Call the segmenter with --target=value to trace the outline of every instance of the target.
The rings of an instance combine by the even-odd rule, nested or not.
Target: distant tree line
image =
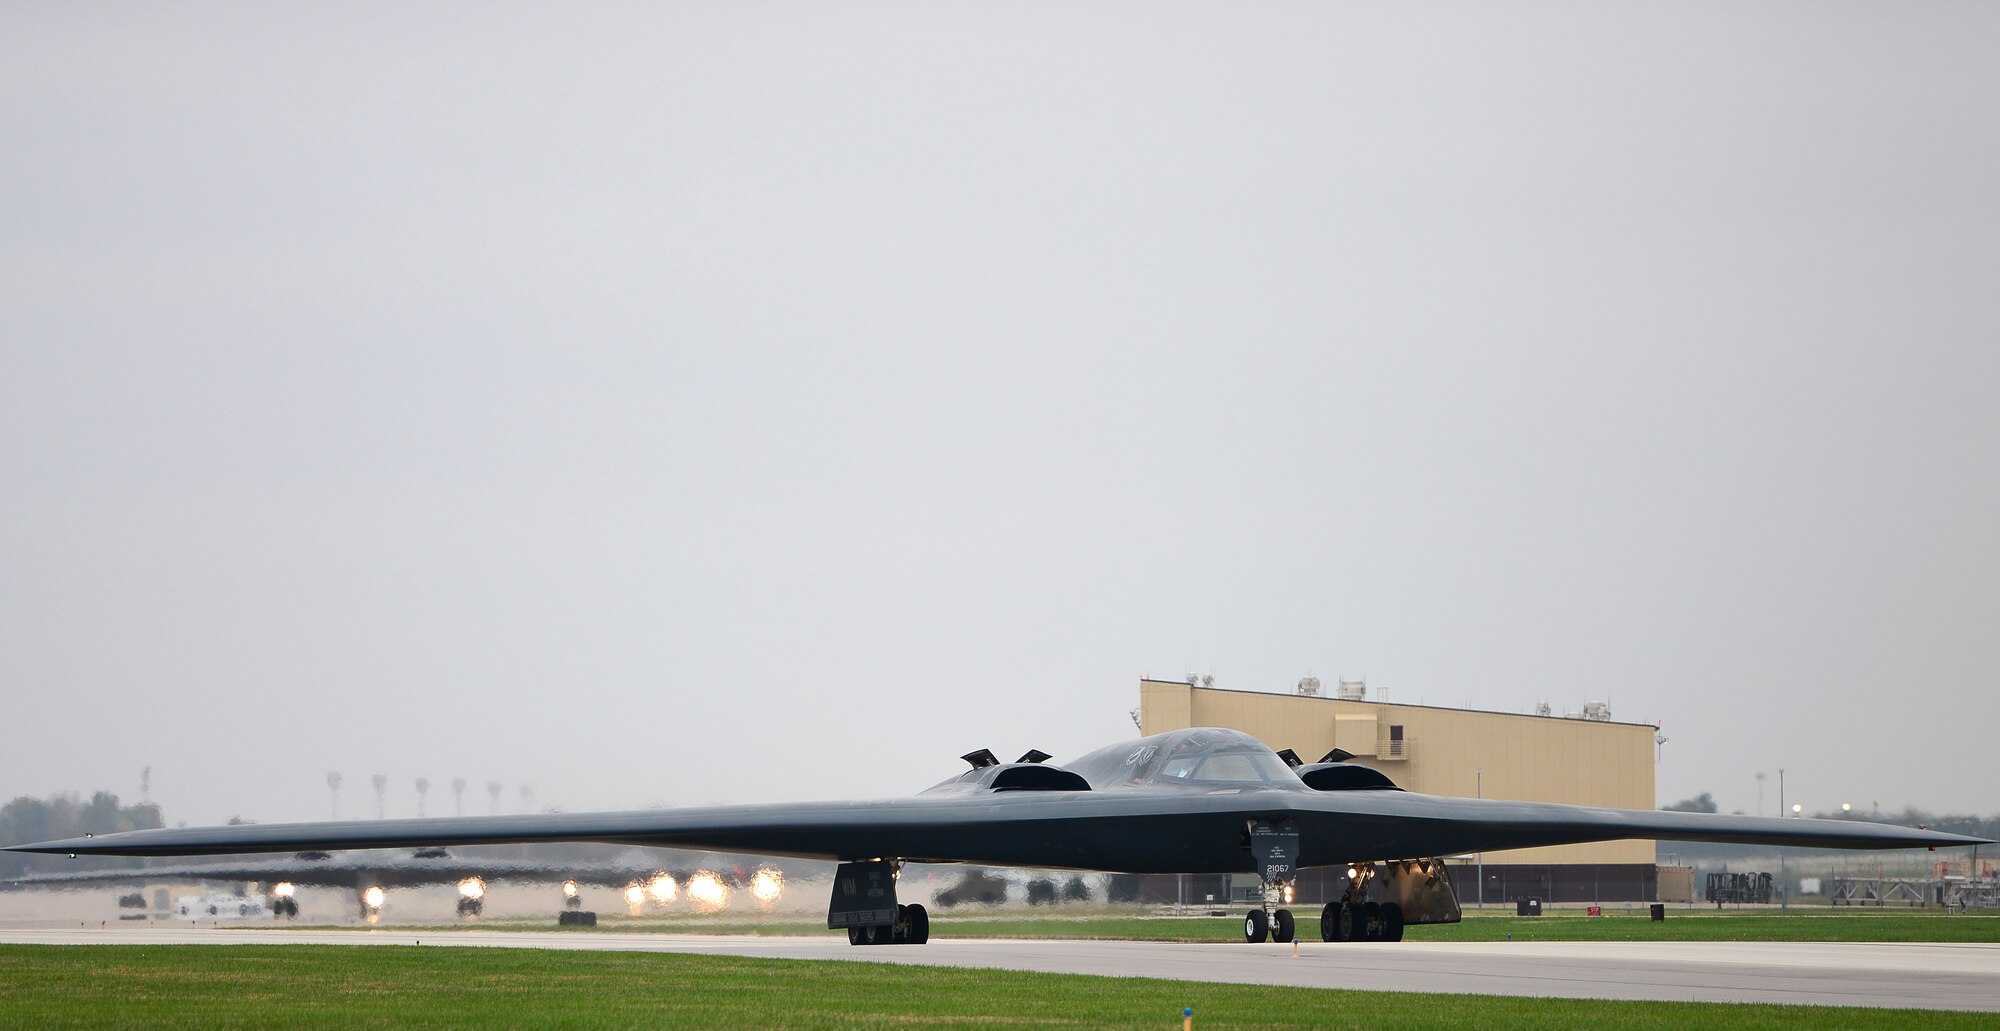
[[[86,800],[76,793],[58,794],[45,799],[20,796],[0,807],[0,844],[15,844],[164,826],[159,806],[151,803],[123,805],[116,794],[100,790]],[[65,858],[6,853],[0,855],[0,879],[36,872],[58,870]]]

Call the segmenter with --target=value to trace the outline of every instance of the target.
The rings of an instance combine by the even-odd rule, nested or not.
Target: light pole
[[[1484,880],[1483,873],[1483,850],[1477,853],[1477,874],[1479,885],[1477,895],[1477,907],[1483,911]],[[1483,768],[1476,768],[1476,798],[1483,799]]]
[[[1782,844],[1779,848],[1780,866],[1779,888],[1780,892],[1781,909],[1788,909],[1789,897],[1789,888],[1786,869],[1786,851]],[[1780,818],[1785,818],[1785,771],[1782,767],[1779,771],[1780,797],[1779,801],[1780,813]]]

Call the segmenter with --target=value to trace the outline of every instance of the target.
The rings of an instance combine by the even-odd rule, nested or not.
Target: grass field
[[[0,1028],[178,1029],[493,1028],[558,1027],[567,1029],[764,1027],[843,1028],[946,1024],[956,1027],[1179,1027],[1182,1007],[1194,1007],[1197,1028],[1498,1029],[1589,1026],[1595,1031],[1622,1029],[1992,1028],[1993,1015],[1811,1007],[1530,999],[1280,988],[857,963],[769,960],[687,955],[499,949],[311,946],[8,946],[0,946]]]
[[[1566,909],[1535,918],[1470,914],[1460,923],[1409,928],[1409,941],[1552,941],[1778,941],[2000,943],[2000,916],[1946,915],[1937,912],[1868,910],[1768,911],[1678,911],[1656,924],[1642,911],[1611,910],[1595,919]],[[1067,938],[1169,941],[1230,941],[1240,935],[1241,917],[1160,918],[1111,913],[1086,916],[966,915],[932,913],[932,934],[939,937],[980,938]],[[732,920],[726,918],[630,918],[606,915],[594,930],[663,933],[796,935],[844,934],[827,930],[823,921],[798,919]],[[479,927],[500,930],[553,930],[553,919],[484,921]],[[1298,926],[1304,940],[1318,941],[1319,920],[1301,910]]]

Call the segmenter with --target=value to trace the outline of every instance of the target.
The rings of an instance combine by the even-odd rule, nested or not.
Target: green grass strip
[[[1647,941],[2000,943],[2000,915],[1929,915],[1921,913],[1868,911],[1677,913],[1657,924],[1641,912],[1613,912],[1594,918],[1567,912],[1534,918],[1470,915],[1462,923],[1413,927],[1406,932],[1409,941],[1473,942],[1484,941]],[[932,936],[943,938],[1038,938],[1225,942],[1240,937],[1242,916],[1189,918],[988,916],[933,915]],[[598,926],[573,930],[652,933],[845,936],[825,929],[824,920],[770,919],[750,921],[723,918],[663,919],[601,915]],[[553,918],[537,920],[497,920],[474,924],[413,926],[389,925],[399,930],[432,930],[475,926],[489,930],[559,930]],[[1297,918],[1298,933],[1306,941],[1319,941],[1319,921],[1316,914]]]
[[[235,1029],[467,1028],[873,1028],[910,1025],[1001,1028],[1178,1027],[1183,1006],[1194,1007],[1197,1028],[1498,1029],[1588,1026],[1594,1031],[1621,1029],[1992,1028],[1994,1015],[1818,1007],[1511,998],[1246,986],[1003,971],[668,954],[394,946],[0,946],[0,1027],[231,1031]]]

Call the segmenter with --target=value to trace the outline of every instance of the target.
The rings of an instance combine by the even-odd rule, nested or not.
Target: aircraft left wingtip
[[[79,854],[89,848],[92,838],[80,838],[16,844],[0,846],[0,851],[20,853],[63,854]]]

